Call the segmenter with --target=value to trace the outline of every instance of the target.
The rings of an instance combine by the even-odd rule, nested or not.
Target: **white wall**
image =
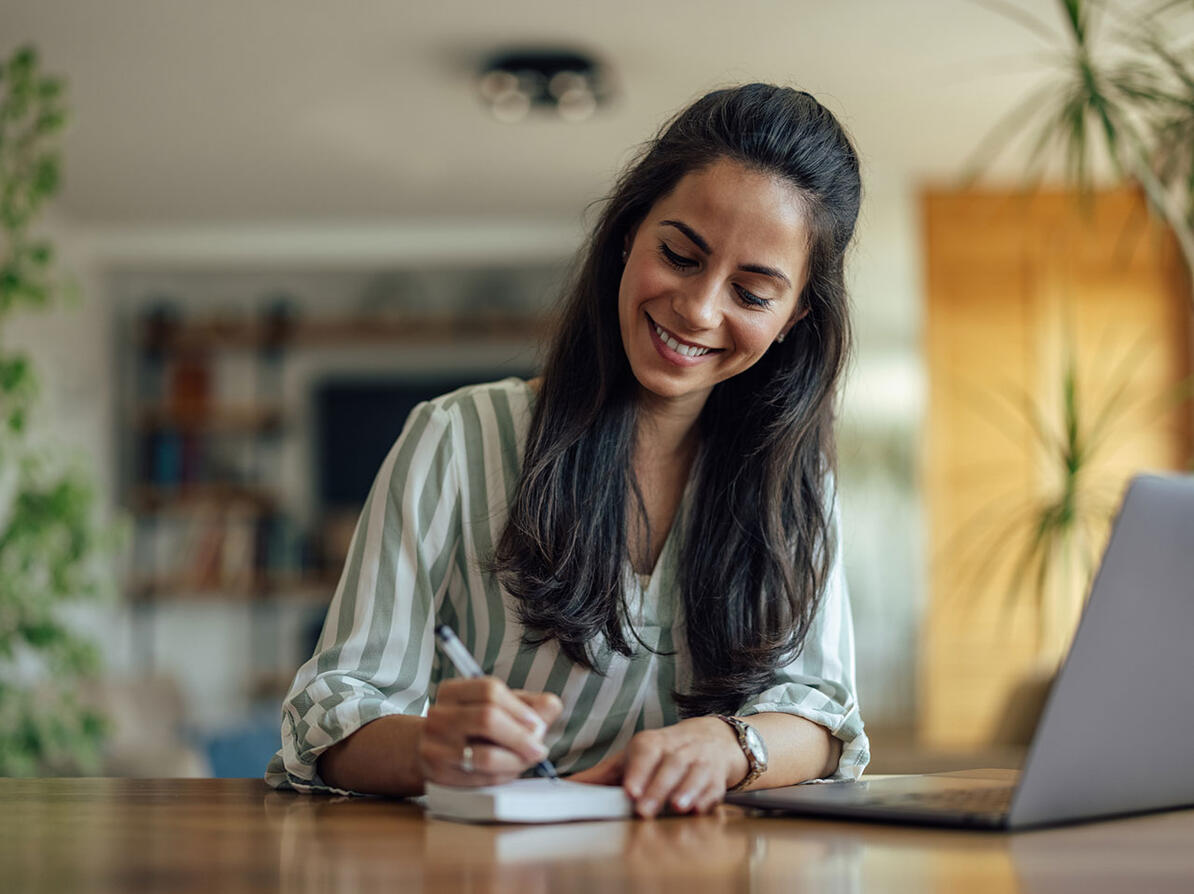
[[[921,227],[916,188],[899,170],[869,169],[862,171],[866,188],[849,279],[855,308],[856,352],[844,397],[838,435],[845,559],[856,621],[858,680],[864,720],[873,726],[910,728],[915,722],[918,636],[924,606],[925,568],[925,536],[918,477],[922,429],[928,385],[922,359],[923,308],[921,274]]]

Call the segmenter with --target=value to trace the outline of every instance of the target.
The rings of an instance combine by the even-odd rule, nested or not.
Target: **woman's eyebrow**
[[[705,239],[688,225],[678,220],[667,219],[660,221],[660,226],[670,226],[679,230],[686,236],[703,252],[708,255],[713,255],[713,250]],[[781,280],[787,287],[791,288],[791,281],[782,271],[776,268],[758,264],[739,264],[739,269],[745,272],[752,272]]]
[[[679,230],[685,235],[702,251],[708,255],[712,255],[713,251],[704,238],[689,226],[681,221],[668,219],[660,222],[660,225],[671,226]]]
[[[743,271],[756,273],[771,277],[782,281],[787,287],[791,288],[791,281],[783,272],[776,268],[763,265],[752,264],[739,265],[739,269]]]

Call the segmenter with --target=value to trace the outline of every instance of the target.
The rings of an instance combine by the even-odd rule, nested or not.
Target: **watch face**
[[[746,739],[747,745],[751,751],[762,764],[766,764],[767,760],[767,751],[763,742],[756,729],[752,726],[747,726],[746,733]]]

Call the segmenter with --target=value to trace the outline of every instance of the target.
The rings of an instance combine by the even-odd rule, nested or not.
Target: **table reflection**
[[[491,825],[458,823],[422,817],[414,805],[377,799],[314,798],[271,792],[265,799],[266,814],[277,830],[279,877],[284,887],[299,891],[335,889],[350,892],[400,882],[404,891],[457,889],[478,892],[529,894],[559,890],[602,890],[614,886],[632,892],[798,890],[800,881],[815,883],[815,890],[847,893],[859,890],[857,869],[861,846],[824,837],[775,837],[765,833],[778,826],[746,822],[739,811],[726,807],[708,816],[540,825]]]
[[[428,818],[412,803],[380,799],[341,799],[270,792],[265,798],[265,812],[277,845],[277,877],[286,890],[351,892],[375,889],[436,892],[458,890],[487,894],[540,894],[551,891],[708,892],[800,892],[847,894],[868,890],[1034,892],[1185,891],[1193,874],[1194,812],[1177,818],[1163,815],[1013,834],[749,816],[736,808],[723,808],[710,816],[542,825],[470,825]]]
[[[665,818],[649,821],[568,823],[539,826],[501,826],[467,825],[431,819],[425,824],[424,856],[429,865],[441,866],[450,874],[439,880],[480,892],[516,892],[528,894],[558,890],[565,885],[583,890],[612,887],[641,892],[674,890],[747,891],[752,868],[763,842],[719,813],[710,816]]]

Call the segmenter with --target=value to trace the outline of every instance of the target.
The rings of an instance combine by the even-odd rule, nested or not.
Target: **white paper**
[[[495,786],[469,787],[444,786],[431,783],[426,784],[426,807],[431,814],[440,818],[465,821],[533,823],[629,817],[633,812],[632,802],[620,787],[606,786],[543,778],[526,778]]]

